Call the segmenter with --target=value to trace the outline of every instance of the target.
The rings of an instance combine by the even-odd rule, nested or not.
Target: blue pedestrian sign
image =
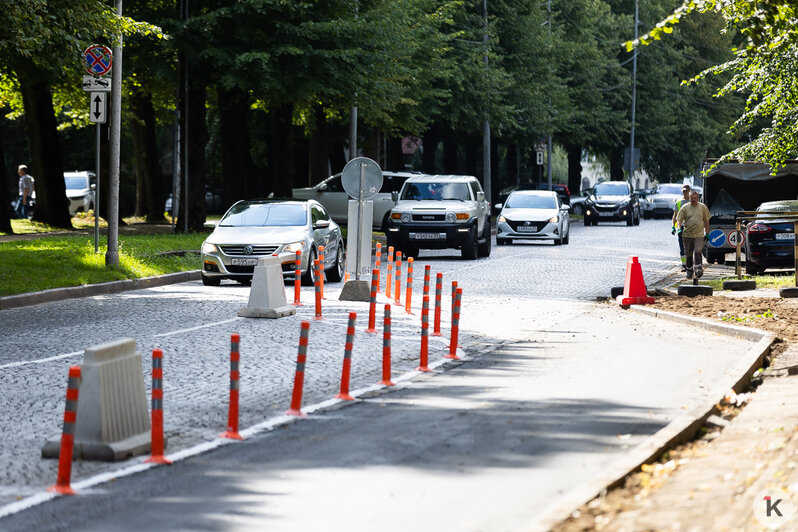
[[[112,69],[112,51],[107,47],[102,45],[94,44],[85,49],[83,53],[84,66],[87,73],[100,76],[107,74]]]
[[[709,234],[709,244],[713,247],[722,247],[726,242],[726,235],[722,230],[718,229],[713,229]]]

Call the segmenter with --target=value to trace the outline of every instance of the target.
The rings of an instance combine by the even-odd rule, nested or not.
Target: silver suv
[[[403,252],[406,256],[417,257],[420,249],[436,249],[459,248],[464,259],[472,260],[482,256],[489,257],[491,249],[491,232],[490,207],[478,180],[474,176],[438,175],[421,175],[407,179],[399,193],[394,195],[396,204],[390,213],[386,234],[388,245]]]

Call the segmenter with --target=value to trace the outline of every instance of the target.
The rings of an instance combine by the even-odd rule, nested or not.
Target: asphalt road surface
[[[225,425],[229,333],[242,335],[242,430],[277,418],[288,407],[300,320],[313,317],[310,307],[301,308],[298,316],[276,320],[236,319],[235,311],[246,304],[248,289],[232,283],[206,288],[198,282],[0,311],[0,384],[5,393],[0,455],[0,529],[174,530],[313,529],[338,530],[513,530],[531,522],[572,487],[596,475],[610,462],[704,397],[737,354],[748,347],[745,342],[723,339],[724,349],[708,349],[707,333],[624,312],[613,305],[589,302],[623,282],[627,257],[638,255],[648,282],[678,267],[677,247],[665,221],[644,221],[637,228],[614,223],[589,228],[574,224],[570,246],[542,244],[494,247],[492,257],[468,263],[451,251],[423,252],[416,262],[413,316],[395,307],[395,374],[411,374],[418,361],[418,298],[425,263],[464,288],[461,346],[472,359],[405,382],[400,390],[367,392],[354,406],[323,409],[308,418],[273,430],[253,431],[248,440],[200,454],[203,446],[211,448]],[[59,432],[67,365],[78,363],[83,348],[122,337],[135,337],[144,356],[144,382],[149,383],[147,352],[156,346],[165,350],[165,428],[172,451],[187,456],[176,464],[129,476],[120,470],[141,468],[139,457],[120,464],[75,462],[72,483],[85,486],[78,497],[39,502],[43,488],[55,480],[56,462],[37,457],[44,439]],[[358,310],[360,319],[353,358],[353,389],[368,387],[379,379],[381,337],[363,333],[366,305],[328,301],[326,321],[312,323],[306,382],[306,406],[326,401],[337,392],[347,309]],[[433,338],[430,357],[437,362],[446,350],[446,339]],[[331,299],[337,288],[327,287]]]

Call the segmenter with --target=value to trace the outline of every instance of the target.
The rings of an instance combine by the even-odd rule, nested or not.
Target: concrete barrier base
[[[247,307],[240,309],[237,314],[239,317],[258,318],[269,318],[273,319],[293,315],[297,312],[294,307],[287,304],[285,293],[285,285],[282,274],[281,266],[278,257],[271,256],[260,258],[254,270],[249,299]]]
[[[237,313],[239,317],[256,318],[269,318],[274,319],[292,315],[296,313],[295,307],[288,305],[272,308],[261,308],[247,307],[240,309]]]
[[[345,283],[338,300],[345,301],[362,301],[366,302],[370,301],[371,286],[369,282],[364,280],[350,280]]]
[[[151,452],[151,445],[150,432],[133,436],[117,442],[81,441],[75,441],[73,449],[73,459],[104,461],[108,462],[125,460],[135,456]],[[58,458],[60,453],[61,435],[57,435],[48,440],[42,448],[41,453],[43,458]],[[166,448],[166,438],[163,444]]]

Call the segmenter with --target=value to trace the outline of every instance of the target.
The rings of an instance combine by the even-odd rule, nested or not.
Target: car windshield
[[[543,196],[524,194],[513,194],[508,199],[505,205],[505,208],[518,208],[541,209],[556,209],[556,202],[554,197],[550,196]]]
[[[218,226],[227,227],[285,226],[301,226],[307,224],[307,207],[303,204],[256,203],[242,203],[233,206],[220,222]]]
[[[616,196],[628,194],[628,186],[624,183],[608,183],[606,182],[598,184],[595,188],[595,195],[616,195]]]
[[[65,177],[65,181],[66,189],[79,189],[88,188],[86,177],[80,176],[75,177]]]
[[[681,195],[681,185],[675,184],[665,184],[657,186],[656,190],[656,194],[666,194]]]
[[[457,200],[466,201],[470,200],[469,189],[467,183],[452,183],[420,182],[418,183],[406,183],[402,194],[401,199],[406,200]]]

